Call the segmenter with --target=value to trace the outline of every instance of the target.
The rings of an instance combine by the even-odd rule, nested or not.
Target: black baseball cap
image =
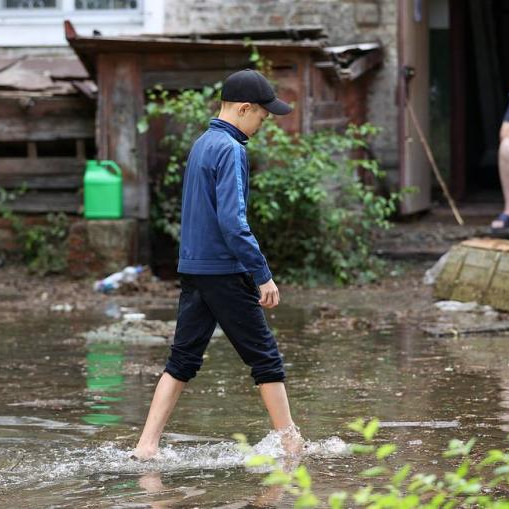
[[[293,111],[293,108],[285,102],[277,98],[274,90],[270,83],[262,74],[255,70],[250,69],[246,69],[234,73],[227,77],[222,88],[221,98],[223,101],[236,102],[246,102],[258,104],[271,113],[278,115],[286,115]]]

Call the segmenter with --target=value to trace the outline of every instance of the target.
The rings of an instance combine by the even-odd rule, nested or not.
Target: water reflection
[[[82,416],[82,420],[89,424],[100,425],[113,425],[122,421],[122,416],[115,412],[115,403],[122,401],[125,381],[122,371],[125,357],[124,353],[125,345],[121,343],[91,343],[87,345],[86,362],[86,380],[88,397],[88,405],[91,410],[96,410]]]
[[[249,373],[225,338],[213,338],[201,373],[186,389],[164,437],[161,458],[147,465],[129,459],[167,352],[167,346],[127,345],[123,343],[85,343],[77,334],[98,325],[81,322],[77,316],[71,320],[62,317],[59,322],[37,321],[0,328],[0,507],[18,507],[17,502],[22,496],[27,507],[52,507],[64,500],[65,507],[141,506],[146,507],[242,507],[291,506],[291,501],[258,483],[264,474],[244,470],[242,458],[229,438],[233,432],[245,432],[251,444],[261,441],[260,453],[277,454],[278,448],[265,436],[271,427]],[[380,331],[331,329],[312,332],[303,327],[314,319],[300,310],[275,310],[278,338],[288,366],[288,384],[294,415],[309,442],[305,462],[315,481],[316,493],[324,499],[332,491],[357,484],[362,459],[344,456],[344,442],[359,439],[344,427],[356,417],[379,417],[383,422],[379,440],[398,443],[398,460],[415,464],[419,470],[442,471],[450,466],[435,463],[451,438],[468,439],[479,433],[481,449],[502,446],[509,423],[509,342],[507,338],[430,339],[412,328],[393,324]]]

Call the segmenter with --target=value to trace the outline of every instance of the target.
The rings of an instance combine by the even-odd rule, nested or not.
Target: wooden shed
[[[364,84],[369,77],[367,72],[382,62],[382,52],[378,44],[328,48],[321,27],[295,27],[291,29],[262,32],[192,35],[188,36],[80,37],[68,21],[65,26],[67,40],[97,84],[98,91],[96,144],[99,158],[115,160],[123,169],[125,186],[124,196],[126,215],[145,222],[149,217],[149,166],[148,147],[152,146],[149,137],[137,133],[136,124],[144,113],[145,91],[157,84],[174,91],[187,88],[197,89],[224,79],[228,74],[252,65],[249,60],[250,52],[243,40],[248,35],[262,54],[273,62],[274,77],[278,84],[278,93],[284,100],[295,103],[295,112],[281,120],[281,124],[291,132],[306,132],[320,128],[342,129],[348,119],[363,122],[366,87]]]
[[[95,85],[89,78],[87,72],[77,59],[70,57],[31,56],[0,59],[0,188],[15,189],[25,185],[28,191],[11,205],[14,210],[27,213],[40,213],[58,211],[78,214],[81,209],[82,197],[80,192],[84,167],[86,158],[93,158],[95,154]]]

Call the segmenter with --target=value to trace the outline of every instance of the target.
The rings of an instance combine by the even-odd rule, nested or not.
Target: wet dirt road
[[[224,336],[212,339],[203,368],[196,379],[187,387],[164,437],[161,456],[155,461],[141,464],[129,458],[147,411],[153,389],[167,356],[167,344],[144,345],[127,342],[87,342],[80,334],[112,321],[100,312],[80,312],[26,315],[0,324],[0,507],[113,507],[117,508],[168,507],[240,507],[272,505],[291,507],[291,497],[269,492],[259,484],[264,474],[243,468],[245,456],[237,450],[231,436],[242,431],[261,453],[278,454],[279,446],[246,369]],[[420,470],[440,471],[447,468],[440,456],[450,438],[478,438],[480,450],[502,445],[509,428],[509,337],[427,338],[411,320],[396,319],[392,309],[385,319],[372,324],[360,290],[336,293],[296,289],[294,297],[269,314],[285,359],[288,375],[288,389],[295,419],[310,445],[302,460],[313,476],[316,494],[322,497],[343,486],[355,486],[364,460],[345,454],[345,445],[358,439],[345,425],[358,417],[377,417],[383,422],[377,441],[393,441],[400,447],[392,463],[410,462]],[[138,308],[152,318],[171,320],[175,315],[174,300],[165,308]],[[324,299],[343,311],[341,320],[328,317]],[[378,305],[383,307],[384,297],[380,292]]]

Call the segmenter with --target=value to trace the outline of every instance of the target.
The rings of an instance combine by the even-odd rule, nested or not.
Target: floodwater
[[[292,497],[260,485],[265,473],[244,468],[246,454],[239,451],[231,437],[233,433],[243,432],[258,453],[278,455],[281,449],[246,369],[224,336],[212,339],[202,370],[185,391],[163,438],[161,456],[143,464],[130,458],[167,353],[167,346],[114,343],[87,343],[80,334],[107,322],[106,317],[68,313],[42,317],[24,317],[22,321],[0,325],[0,508],[39,507],[190,508],[292,507]],[[314,478],[315,493],[324,499],[335,489],[359,485],[358,473],[367,466],[366,459],[348,455],[346,444],[359,440],[345,425],[357,418],[377,417],[383,422],[376,441],[397,443],[399,452],[390,460],[394,466],[409,462],[421,471],[441,472],[448,467],[440,455],[450,439],[478,437],[479,451],[502,446],[509,429],[509,337],[469,337],[461,339],[431,339],[411,327],[386,323],[380,331],[312,330],[313,311],[282,306],[269,312],[287,367],[289,392],[294,418],[309,443],[302,460]],[[147,311],[149,317],[172,319],[175,309]]]

